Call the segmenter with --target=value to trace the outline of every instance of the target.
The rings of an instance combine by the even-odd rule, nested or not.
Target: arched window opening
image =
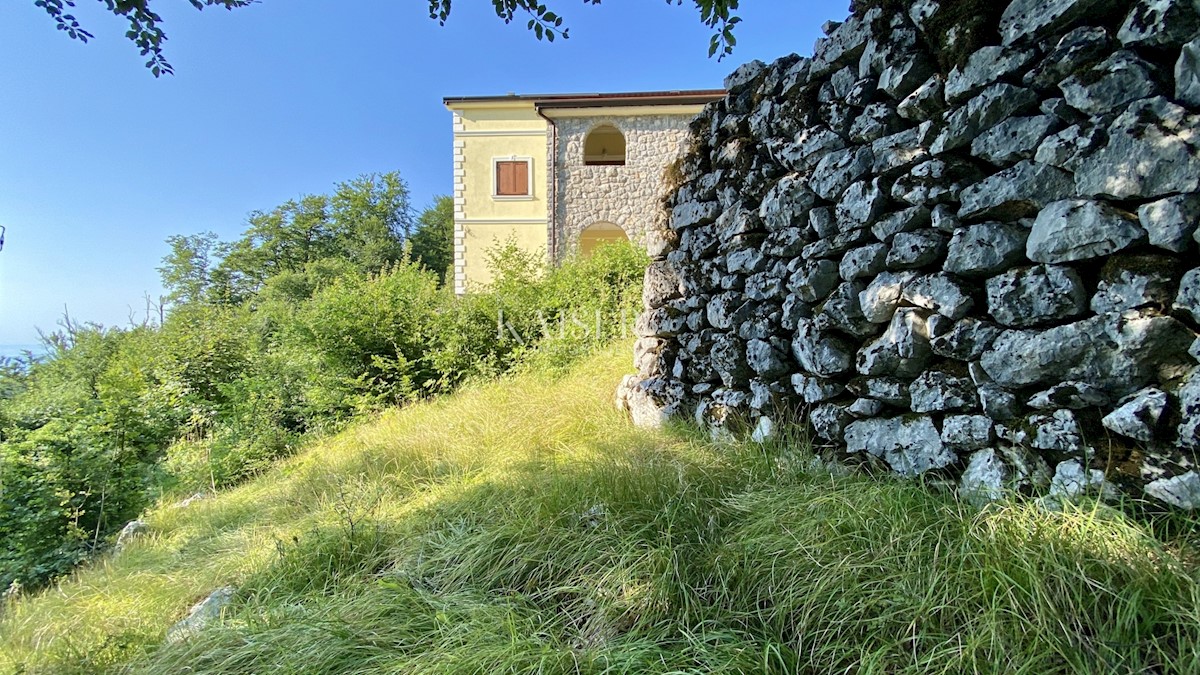
[[[581,257],[590,257],[598,247],[606,244],[629,241],[628,237],[623,229],[618,225],[608,222],[597,222],[587,227],[581,232],[579,250]]]
[[[626,160],[626,143],[624,135],[614,126],[607,124],[595,127],[585,138],[584,149],[584,165],[624,165]]]

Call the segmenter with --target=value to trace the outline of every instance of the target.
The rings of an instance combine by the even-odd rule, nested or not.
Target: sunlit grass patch
[[[686,430],[635,430],[612,408],[612,390],[628,363],[628,345],[618,345],[563,375],[526,373],[380,416],[323,441],[252,482],[181,509],[165,505],[149,515],[152,532],[117,557],[99,561],[50,590],[15,602],[0,622],[6,669],[25,663],[29,672],[257,673],[624,672],[807,672],[944,673],[1200,672],[1200,579],[1188,545],[1161,541],[1146,524],[1112,508],[1088,503],[1051,513],[1031,503],[999,503],[980,511],[914,482],[830,474],[805,461],[806,449],[798,439],[765,448],[746,443],[715,443]],[[205,593],[230,583],[240,590],[223,621],[184,642],[163,646],[165,630]]]

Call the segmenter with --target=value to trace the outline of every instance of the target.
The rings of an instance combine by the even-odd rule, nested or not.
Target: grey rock
[[[955,208],[947,204],[939,204],[932,209],[930,213],[931,224],[934,228],[952,235],[961,225],[961,222],[957,215]]]
[[[871,228],[872,234],[882,242],[890,243],[896,234],[929,227],[932,223],[931,213],[928,208],[921,206],[914,206],[882,217],[877,219]]]
[[[926,161],[916,165],[906,174],[897,179],[891,192],[893,198],[915,206],[932,206],[958,200],[961,191],[967,186],[979,180],[981,174],[975,166],[957,159],[944,158]]]
[[[874,323],[882,323],[890,321],[899,305],[902,296],[903,288],[916,274],[912,272],[882,272],[860,293],[859,298],[860,309],[865,319]]]
[[[709,257],[717,248],[718,241],[712,225],[706,225],[685,229],[680,236],[680,249],[694,259]]]
[[[711,349],[710,356],[711,363],[725,387],[731,387],[740,388],[747,384],[753,373],[746,360],[747,355],[746,344],[737,337],[731,334],[725,333],[717,336]]]
[[[1117,35],[1122,44],[1143,47],[1176,47],[1187,41],[1200,32],[1200,20],[1196,6],[1189,0],[1139,0],[1120,28]]]
[[[1063,35],[1045,57],[1032,67],[1022,80],[1025,85],[1045,90],[1053,88],[1070,75],[1086,70],[1112,53],[1115,43],[1104,28],[1096,26],[1081,26]]]
[[[1103,133],[1102,129],[1094,127],[1085,128],[1076,124],[1046,137],[1039,145],[1034,155],[1035,161],[1057,167],[1072,170],[1077,166],[1077,160],[1098,143]]]
[[[1103,471],[1095,469],[1085,469],[1078,459],[1070,459],[1058,464],[1048,492],[1048,505],[1052,506],[1064,500],[1074,499],[1085,494],[1112,494],[1115,490],[1105,479]]]
[[[733,206],[723,211],[715,222],[715,228],[719,240],[723,243],[734,241],[739,237],[762,231],[763,223],[757,212],[748,210],[740,202]],[[776,222],[787,222],[782,215]]]
[[[114,547],[115,553],[119,553],[125,549],[131,542],[148,532],[150,528],[148,523],[140,519],[136,519],[127,523],[120,531]]]
[[[764,379],[773,380],[786,374],[791,368],[785,354],[766,340],[757,339],[748,341],[746,348],[746,359],[750,368]]]
[[[910,129],[876,139],[871,144],[873,159],[872,171],[875,175],[891,178],[930,158],[929,150],[922,144],[919,129]]]
[[[835,202],[841,194],[850,184],[866,175],[872,169],[873,157],[870,147],[846,148],[845,149],[828,153],[818,163],[809,179],[811,188],[824,199]]]
[[[1139,222],[1148,234],[1149,244],[1178,253],[1183,253],[1190,247],[1200,221],[1200,195],[1195,194],[1173,196],[1142,205],[1138,210]]]
[[[166,643],[173,644],[186,641],[212,623],[220,619],[225,609],[232,601],[237,593],[235,588],[227,586],[215,590],[203,600],[192,607],[189,612],[187,617],[173,625],[166,633]]]
[[[997,337],[990,350],[981,355],[981,363],[988,376],[1001,386],[1015,388],[1073,380],[1086,381],[1104,389],[1113,397],[1126,395],[1161,377],[1176,377],[1191,362],[1186,353],[1192,341],[1193,333],[1172,317],[1128,313],[1096,316],[1062,326],[1041,330],[1007,330]]]
[[[928,120],[933,118],[945,109],[944,84],[944,77],[939,74],[934,74],[918,86],[897,105],[897,113],[901,118],[917,122]]]
[[[794,150],[788,153],[791,168],[795,170],[808,170],[814,167],[823,157],[829,153],[844,149],[847,141],[841,136],[827,127],[822,126],[806,127],[797,134],[793,146]]]
[[[1059,85],[1069,105],[1087,115],[1102,115],[1135,100],[1158,94],[1157,75],[1154,67],[1130,51],[1122,50],[1113,54],[1089,71],[1073,75]]]
[[[846,427],[844,434],[848,453],[865,452],[883,458],[900,476],[915,477],[933,469],[943,468],[954,463],[957,457],[941,443],[940,434],[930,418],[926,416],[864,419],[852,422]]]
[[[1075,187],[1070,173],[1052,166],[1025,160],[965,189],[961,193],[961,207],[958,214],[963,220],[977,218],[1014,219],[1033,215],[1047,204],[1067,197],[1074,193]]]
[[[1195,268],[1186,272],[1181,280],[1174,304],[1175,309],[1188,312],[1194,321],[1200,324],[1200,268]]]
[[[833,291],[821,307],[816,319],[820,329],[836,329],[860,339],[876,334],[879,329],[871,322],[866,320],[860,308],[859,295],[866,287],[862,282],[845,282]]]
[[[854,247],[868,243],[871,237],[869,230],[863,229],[857,229],[845,232],[841,232],[831,237],[818,240],[804,247],[800,255],[805,259],[813,259],[839,256]]]
[[[694,201],[678,204],[673,208],[670,225],[672,229],[678,231],[690,227],[714,222],[721,211],[721,205],[717,202],[704,202]]]
[[[1117,312],[1149,306],[1165,308],[1170,306],[1175,295],[1179,273],[1178,259],[1168,256],[1146,255],[1120,256],[1111,257],[1103,267],[1097,291],[1092,297],[1090,305],[1093,312],[1099,314]]]
[[[910,385],[911,409],[917,413],[960,411],[968,411],[977,407],[977,402],[975,386],[968,377],[960,377],[944,371],[929,370],[917,377]]]
[[[970,277],[986,276],[1009,268],[1024,260],[1028,230],[1018,225],[992,222],[972,225],[955,230],[949,244],[944,271]]]
[[[810,241],[805,229],[800,227],[784,227],[771,232],[762,245],[762,252],[769,256],[781,258],[792,258],[799,254]],[[792,222],[803,222],[803,220],[797,220]]]
[[[962,106],[944,116],[945,126],[929,149],[936,156],[968,145],[979,135],[1006,119],[1022,112],[1036,107],[1038,97],[1032,90],[1004,83],[989,86]]]
[[[1028,402],[1029,407],[1041,410],[1066,408],[1071,409],[1080,409],[1105,406],[1109,404],[1110,398],[1106,392],[1099,387],[1085,382],[1075,381],[1067,381],[1055,385],[1032,396]]]
[[[812,320],[801,319],[792,342],[792,353],[803,369],[809,373],[823,377],[831,377],[847,371],[851,368],[853,351],[846,341],[828,332],[818,329]]]
[[[814,78],[833,72],[840,66],[856,62],[861,55],[871,34],[871,25],[883,12],[878,8],[873,8],[860,17],[853,16],[833,30],[827,38],[817,39],[810,67],[810,76]]]
[[[720,330],[728,330],[745,319],[748,311],[745,300],[738,292],[726,292],[713,297],[706,305],[706,315],[709,325]]]
[[[802,318],[811,318],[812,314],[812,309],[810,304],[803,301],[794,293],[788,295],[783,303],[780,324],[782,328],[788,331],[794,331],[797,326],[798,320]]]
[[[1039,105],[1039,111],[1044,114],[1049,115],[1067,124],[1077,124],[1084,120],[1084,117],[1077,111],[1069,106],[1064,98],[1061,97],[1045,98]]]
[[[882,188],[879,177],[869,181],[861,181],[851,184],[843,193],[835,209],[835,217],[841,230],[846,230],[860,228],[872,222],[882,211],[887,202],[887,197]]]
[[[869,398],[858,398],[847,407],[847,411],[855,418],[860,419],[879,416],[885,410],[885,405],[880,401]]]
[[[767,259],[759,249],[753,248],[735,250],[726,256],[726,267],[730,273],[747,275],[763,271],[767,264]]]
[[[895,106],[889,103],[875,103],[868,106],[854,118],[849,130],[849,136],[851,140],[861,143],[868,143],[903,129],[903,124],[896,112]]]
[[[680,297],[682,293],[681,283],[676,268],[672,265],[665,261],[652,261],[647,267],[644,277],[643,286],[643,306],[650,308],[657,308],[662,307],[668,302]]]
[[[666,339],[653,337],[644,337],[637,340],[634,347],[634,367],[643,378],[662,377],[673,371],[675,365],[674,350],[669,348],[671,342]]]
[[[935,354],[962,361],[972,361],[978,359],[991,345],[1003,330],[990,323],[974,318],[965,318],[956,322],[950,331],[931,338],[931,348]]]
[[[766,64],[758,59],[741,65],[725,78],[723,86],[731,95],[736,95],[754,83],[763,76],[767,68]]]
[[[928,20],[940,10],[940,0],[914,0],[908,4],[908,16],[919,31],[926,32]]]
[[[1200,125],[1200,117],[1161,97],[1134,102],[1108,126],[1106,144],[1097,151],[1079,159],[1075,176],[1077,194],[1110,196],[1119,199],[1136,198],[1151,199],[1174,193],[1197,192],[1200,188],[1200,152],[1196,151],[1196,130]]]
[[[1200,370],[1195,370],[1177,393],[1179,400],[1181,421],[1178,430],[1178,444],[1183,448],[1194,452],[1200,449]]]
[[[1024,427],[1029,431],[1019,432],[1026,437],[1022,439],[1035,449],[1069,453],[1081,451],[1084,447],[1082,430],[1073,411],[1066,409],[1060,409],[1048,414],[1044,413],[1037,413],[1026,418]]]
[[[762,416],[757,421],[751,435],[752,442],[759,444],[765,444],[775,440],[778,436],[778,431],[776,425],[770,417]]]
[[[803,373],[796,373],[791,376],[791,383],[794,390],[806,404],[814,404],[832,399],[842,394],[846,387],[841,381],[807,375]]]
[[[1034,52],[997,46],[986,46],[978,49],[970,56],[965,64],[953,68],[946,80],[945,91],[946,100],[953,105],[969,98],[987,86],[1025,68],[1034,58]]]
[[[787,288],[800,299],[806,302],[813,303],[823,300],[837,286],[839,279],[839,265],[831,260],[823,259],[806,261],[789,277]]]
[[[971,455],[959,483],[959,495],[967,502],[980,507],[988,503],[1001,499],[1007,491],[1009,470],[994,448],[984,448]]]
[[[854,378],[849,384],[848,389],[857,396],[877,400],[887,405],[907,410],[911,402],[909,391],[909,383],[905,380],[893,377],[877,377],[875,378]]]
[[[1194,107],[1200,107],[1200,36],[1184,45],[1174,67],[1175,87],[1175,99]]]
[[[1015,117],[1004,120],[975,139],[971,144],[971,154],[997,165],[1010,165],[1020,160],[1033,157],[1044,138],[1058,127],[1060,120],[1050,115],[1040,115],[1029,117]]]
[[[1016,395],[995,384],[985,383],[978,386],[977,392],[983,412],[990,418],[997,421],[1006,421],[1014,418],[1021,414],[1021,408]]]
[[[1003,44],[1007,45],[1017,42],[1035,42],[1074,23],[1091,17],[1106,16],[1117,3],[1112,0],[1014,0],[1004,11],[1001,17],[999,28]]]
[[[841,442],[845,428],[853,419],[844,405],[832,403],[823,403],[814,407],[809,414],[809,421],[815,433],[819,437],[828,441]]]
[[[863,375],[880,376],[914,377],[923,371],[931,356],[925,310],[903,308],[896,311],[884,334],[861,349],[857,355],[856,364],[857,371]]]
[[[635,375],[626,375],[618,387],[616,397],[617,408],[630,414],[634,425],[640,428],[660,428],[674,415],[680,412],[682,406],[683,392],[680,385],[659,378],[643,379]]]
[[[947,237],[939,231],[930,229],[916,231],[899,233],[893,239],[886,261],[887,267],[892,270],[909,269],[921,267],[932,264],[944,256],[947,245]]]
[[[1156,388],[1151,387],[1139,391],[1123,399],[1115,410],[1103,417],[1102,424],[1108,429],[1118,434],[1144,442],[1151,442],[1155,438],[1160,422],[1168,404],[1168,397],[1166,393]]]
[[[1053,265],[1040,265],[1032,267],[1017,268],[988,279],[986,283],[988,310],[992,317],[1001,324],[1014,327],[1030,327],[1050,322],[1067,320],[1083,314],[1088,306],[1088,296],[1082,280],[1076,271],[1068,267]]]
[[[908,97],[925,83],[934,71],[934,67],[922,52],[915,52],[885,66],[880,74],[878,88],[892,98],[899,100]]]
[[[831,237],[838,233],[838,229],[833,207],[819,207],[812,209],[809,213],[809,226],[819,237],[824,238]]]
[[[816,196],[808,187],[806,178],[796,174],[788,174],[779,180],[764,197],[759,209],[759,217],[769,231],[773,231],[803,225],[807,220],[808,212],[815,204]]]
[[[1200,508],[1200,475],[1195,471],[1189,471],[1181,475],[1169,478],[1162,478],[1148,483],[1145,487],[1145,493],[1165,503],[1182,509],[1193,510]]]
[[[958,414],[944,417],[941,438],[945,446],[957,452],[967,452],[981,449],[987,447],[994,441],[993,422],[989,417],[982,415]]]
[[[841,278],[847,281],[851,281],[861,278],[872,278],[884,270],[888,249],[887,245],[880,243],[876,243],[848,251],[843,258],[839,266]]]
[[[686,324],[687,315],[675,313],[666,308],[659,308],[646,311],[639,315],[635,323],[635,333],[639,338],[654,337],[670,337],[678,335],[683,329]]]
[[[676,233],[670,230],[663,230],[656,228],[651,228],[646,232],[645,241],[647,252],[653,261],[660,261],[664,259],[668,253],[674,250],[678,247],[678,238]]]
[[[954,320],[964,318],[975,304],[968,288],[952,276],[942,273],[916,277],[902,288],[902,300],[912,305],[932,310],[945,317]]]
[[[1133,215],[1102,202],[1092,200],[1068,199],[1047,204],[1038,214],[1027,241],[1026,254],[1029,259],[1037,262],[1054,263],[1068,262],[1106,256],[1145,241],[1147,235]]]

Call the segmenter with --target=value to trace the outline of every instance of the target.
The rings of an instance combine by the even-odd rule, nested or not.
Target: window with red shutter
[[[496,196],[526,196],[530,195],[529,186],[529,164],[527,160],[497,160],[495,164]]]

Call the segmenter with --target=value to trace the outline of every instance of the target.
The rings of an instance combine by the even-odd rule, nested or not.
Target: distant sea
[[[29,351],[36,355],[40,355],[46,352],[43,345],[38,343],[32,344],[0,344],[0,357],[16,357],[22,355],[25,351]]]

